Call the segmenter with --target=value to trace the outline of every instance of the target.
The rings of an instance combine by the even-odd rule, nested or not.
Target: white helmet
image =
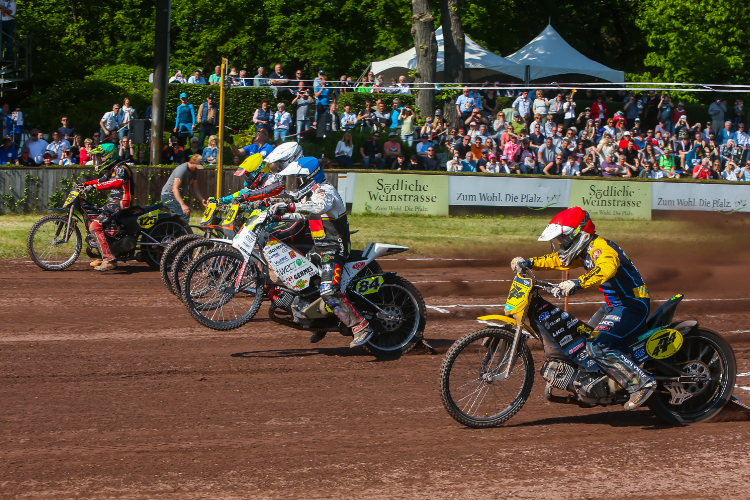
[[[276,163],[275,171],[280,172],[290,164],[298,159],[303,157],[303,151],[297,142],[285,142],[277,147],[265,157],[265,161],[273,170]]]

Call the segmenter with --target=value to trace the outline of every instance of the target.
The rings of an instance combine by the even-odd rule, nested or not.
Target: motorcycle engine
[[[547,359],[540,372],[540,373],[550,386],[563,390],[572,391],[572,384],[578,369],[565,361],[553,359]]]
[[[600,373],[594,373],[580,372],[572,384],[578,394],[592,398],[604,398],[610,396],[614,388],[610,387],[615,382],[610,378]]]

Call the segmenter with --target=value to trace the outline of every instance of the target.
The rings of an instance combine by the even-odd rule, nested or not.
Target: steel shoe
[[[654,380],[651,380],[630,395],[630,399],[625,403],[624,408],[626,410],[634,410],[640,406],[652,395],[655,390],[657,385]]]
[[[94,269],[98,271],[103,272],[111,270],[116,269],[117,265],[115,261],[105,260],[100,264],[100,265],[94,268]]]
[[[320,341],[326,336],[326,332],[315,332],[311,335],[310,340],[311,343],[316,343]]]
[[[350,345],[351,348],[357,347],[363,345],[370,339],[373,334],[373,332],[366,320],[364,320],[359,324],[352,328],[354,338]]]

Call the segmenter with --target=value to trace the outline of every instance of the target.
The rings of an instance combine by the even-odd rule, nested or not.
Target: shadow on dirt
[[[663,423],[654,416],[649,410],[639,411],[626,411],[603,412],[594,414],[569,416],[543,419],[511,425],[506,425],[502,427],[517,427],[542,426],[570,424],[607,425],[613,427],[641,427],[645,430],[650,430],[661,429],[670,426]]]
[[[327,348],[299,349],[284,349],[274,350],[252,351],[236,353],[231,354],[230,357],[241,358],[285,358],[289,357],[298,358],[322,355],[324,356],[343,357],[371,357],[370,362],[376,362],[391,361],[400,358],[399,355],[379,357],[375,358],[370,354],[358,348],[354,349],[342,346],[343,347]]]

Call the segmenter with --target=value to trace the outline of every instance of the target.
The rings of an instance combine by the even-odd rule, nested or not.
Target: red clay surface
[[[255,321],[236,331],[221,334],[201,327],[162,285],[158,274],[138,265],[105,276],[89,269],[86,261],[60,273],[44,272],[24,261],[0,261],[0,498],[152,498],[167,499],[322,498],[499,498],[590,499],[646,498],[661,499],[750,498],[750,423],[742,413],[686,428],[663,427],[646,409],[627,413],[618,407],[587,409],[548,403],[541,394],[545,383],[537,373],[532,396],[520,412],[503,427],[484,430],[466,429],[450,418],[441,405],[438,388],[439,367],[446,349],[461,335],[483,327],[473,319],[483,313],[500,312],[500,307],[450,307],[503,303],[509,284],[510,276],[508,252],[496,260],[458,261],[382,261],[385,270],[397,270],[423,290],[427,304],[447,312],[429,309],[426,337],[440,355],[420,350],[396,360],[381,361],[346,346],[349,340],[335,334],[312,346],[306,335],[269,322],[265,305]],[[636,246],[629,251],[657,300],[685,292],[677,317],[690,318],[725,334],[735,350],[740,374],[750,372],[750,264],[742,257],[705,258],[701,252],[652,251]],[[592,291],[576,296],[570,312],[585,319],[599,307],[600,293]],[[738,377],[735,395],[750,402],[750,376]],[[537,372],[542,364],[541,350],[532,342]]]

